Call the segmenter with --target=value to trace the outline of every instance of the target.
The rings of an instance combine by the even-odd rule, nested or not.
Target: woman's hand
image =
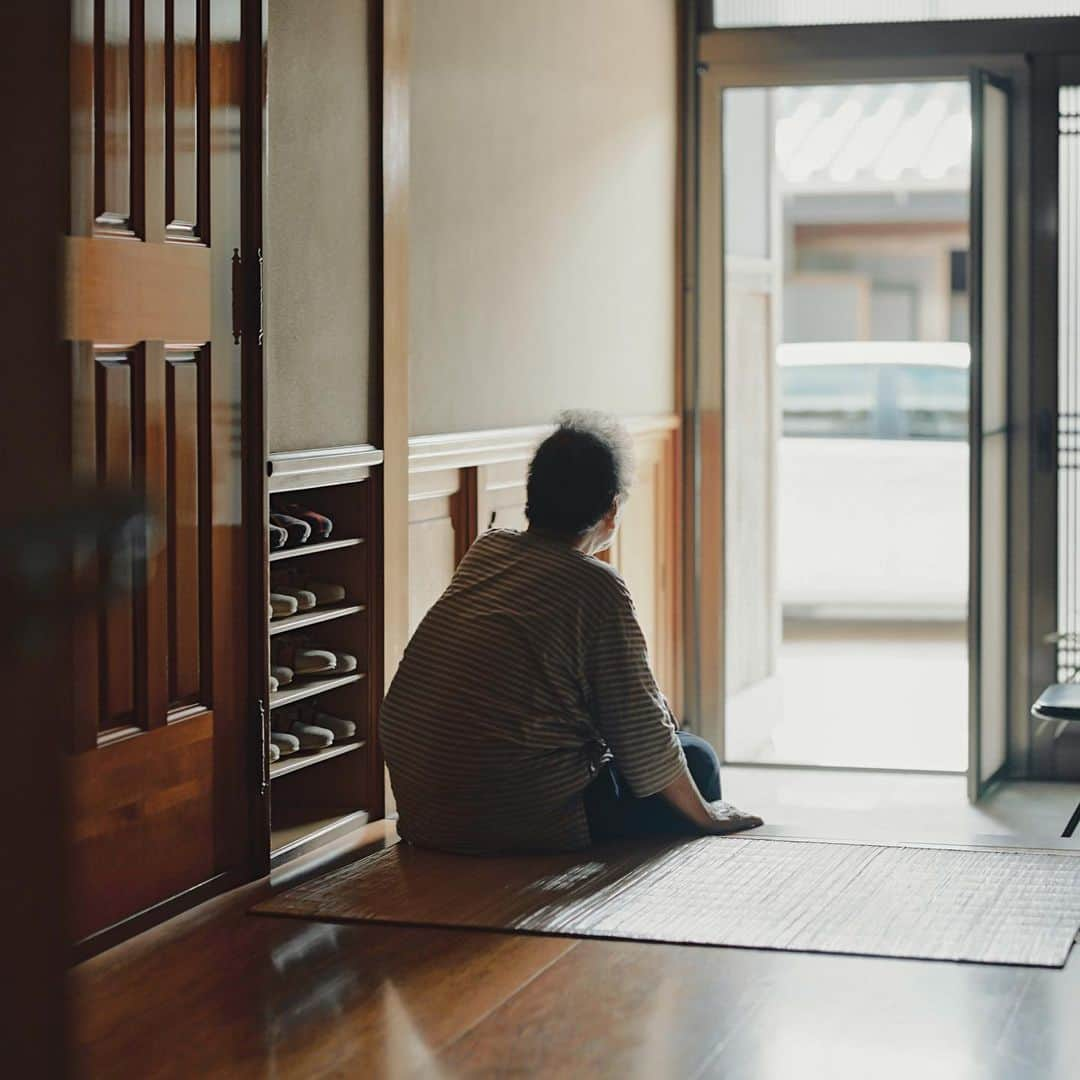
[[[713,835],[725,835],[763,825],[762,819],[739,810],[731,804],[723,801],[707,802],[702,798],[688,770],[684,767],[680,775],[659,793],[704,834]]]
[[[723,801],[718,801],[707,804],[713,823],[705,829],[707,833],[715,835],[725,835],[755,828],[763,824],[763,820],[759,817],[740,810],[730,803]]]

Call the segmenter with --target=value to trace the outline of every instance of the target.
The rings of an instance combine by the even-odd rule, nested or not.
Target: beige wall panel
[[[361,0],[269,0],[268,35],[269,126],[264,258],[269,441],[271,452],[369,442],[369,398],[372,382],[370,347],[370,169],[368,5]]]
[[[493,528],[525,530],[529,527],[525,514],[528,461],[523,458],[484,466],[478,470],[477,518],[479,533]]]
[[[413,435],[543,423],[565,407],[597,407],[627,414],[659,414],[673,410],[675,307],[675,245],[676,85],[675,4],[663,0],[416,0],[412,86],[411,303],[410,412]]]
[[[489,433],[482,446],[487,462],[476,468],[473,486],[472,447],[455,446],[451,440],[437,449],[452,459],[445,468],[430,468],[433,446],[416,444],[409,491],[410,633],[446,586],[475,529],[481,532],[491,528],[527,529],[525,512],[528,458],[521,451],[534,440],[513,429]],[[609,558],[629,586],[649,648],[650,657],[657,680],[677,710],[680,700],[677,629],[676,532],[676,447],[680,435],[678,429],[667,424],[634,433],[637,477]],[[475,503],[470,503],[469,493],[475,491]]]
[[[437,472],[415,474],[410,477],[409,508],[409,635],[413,633],[428,610],[449,584],[456,565],[457,543],[453,500],[460,487],[460,472],[456,468]]]
[[[609,558],[628,585],[646,639],[655,676],[662,689],[674,700],[678,695],[674,682],[674,582],[671,577],[673,566],[674,522],[673,433],[636,439],[637,475],[631,496],[625,505],[618,534]]]

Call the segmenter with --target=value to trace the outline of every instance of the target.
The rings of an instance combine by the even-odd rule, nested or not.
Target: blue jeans
[[[590,834],[594,842],[600,843],[637,836],[696,834],[696,828],[659,793],[640,799],[633,796],[616,763],[609,763],[601,768],[598,774],[585,790],[584,799]],[[683,748],[690,774],[704,799],[710,802],[721,799],[719,760],[714,749],[707,741],[692,733],[680,731],[677,736]]]

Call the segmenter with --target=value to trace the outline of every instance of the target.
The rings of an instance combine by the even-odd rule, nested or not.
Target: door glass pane
[[[724,89],[723,96],[725,295],[724,409],[725,527],[725,755],[730,762],[963,771],[968,763],[969,413],[968,278],[971,118],[968,83],[946,81]]]

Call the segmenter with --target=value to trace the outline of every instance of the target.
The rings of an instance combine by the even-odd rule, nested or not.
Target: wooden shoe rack
[[[382,765],[378,755],[375,727],[382,679],[369,677],[381,666],[381,511],[380,492],[382,452],[371,446],[272,454],[267,470],[270,510],[283,510],[291,502],[331,517],[334,526],[330,538],[269,552],[269,587],[283,583],[301,585],[307,579],[344,585],[345,600],[268,622],[267,671],[280,642],[303,641],[357,657],[355,672],[294,679],[292,683],[266,695],[263,742],[268,748],[272,717],[277,710],[301,703],[316,703],[323,711],[356,723],[356,735],[319,750],[302,750],[269,764],[264,753],[265,783],[269,788],[270,818],[270,865],[274,867],[339,838],[383,814]]]

